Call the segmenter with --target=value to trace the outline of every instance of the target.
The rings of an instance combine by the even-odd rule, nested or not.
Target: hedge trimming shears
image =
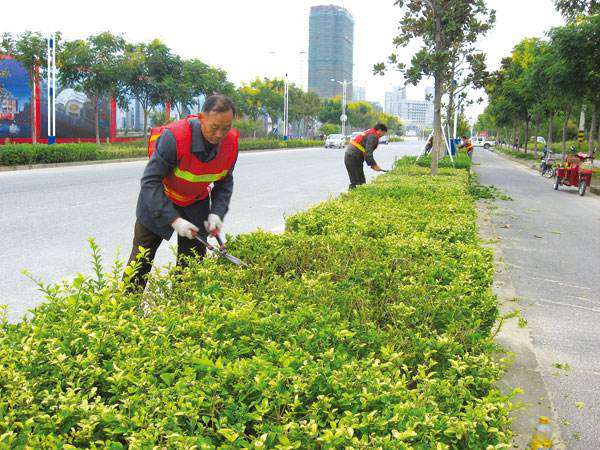
[[[246,267],[249,265],[238,258],[228,253],[224,243],[220,236],[216,235],[215,237],[219,245],[219,248],[211,244],[206,240],[197,235],[193,237],[200,242],[209,250],[213,252],[226,259],[237,266]]]

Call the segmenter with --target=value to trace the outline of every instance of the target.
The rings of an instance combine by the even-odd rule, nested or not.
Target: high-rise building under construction
[[[344,8],[334,5],[323,5],[311,7],[309,26],[309,63],[308,86],[309,91],[317,93],[320,97],[329,98],[342,94],[342,86],[331,79],[342,82],[346,80],[349,84],[353,76],[353,42],[354,20],[351,14]],[[348,84],[347,93],[348,102],[352,100],[352,85]]]

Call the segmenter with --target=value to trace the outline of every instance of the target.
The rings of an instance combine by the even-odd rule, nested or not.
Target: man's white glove
[[[174,230],[176,231],[179,236],[186,237],[189,239],[193,239],[195,235],[199,230],[194,224],[186,220],[181,218],[177,218],[171,225]]]
[[[223,222],[217,214],[212,213],[208,215],[207,221],[203,221],[207,232],[214,236],[220,235],[220,231],[223,226]]]

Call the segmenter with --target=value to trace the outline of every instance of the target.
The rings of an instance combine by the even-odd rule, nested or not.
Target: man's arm
[[[228,211],[231,198],[233,192],[234,180],[232,174],[235,166],[235,162],[234,164],[228,173],[225,177],[215,182],[211,194],[211,213],[216,214],[223,220]],[[236,161],[237,163],[237,156]]]
[[[369,134],[363,141],[363,145],[366,151],[365,156],[365,161],[369,166],[373,168],[378,167],[378,165],[374,158],[373,154],[378,144],[378,140],[377,136],[373,134]]]
[[[179,215],[170,199],[165,194],[162,182],[164,177],[168,175],[175,167],[177,163],[177,151],[175,138],[169,130],[164,130],[157,142],[156,149],[145,168],[141,181],[141,196],[142,200],[147,207],[156,223],[161,226],[171,224]]]

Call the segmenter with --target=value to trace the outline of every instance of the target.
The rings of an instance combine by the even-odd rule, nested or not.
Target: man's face
[[[386,134],[386,131],[380,130],[376,130],[377,135],[381,138],[382,136]]]
[[[202,132],[207,141],[213,144],[218,144],[226,137],[232,126],[233,117],[233,112],[231,110],[224,112],[220,112],[200,113],[200,119]]]

